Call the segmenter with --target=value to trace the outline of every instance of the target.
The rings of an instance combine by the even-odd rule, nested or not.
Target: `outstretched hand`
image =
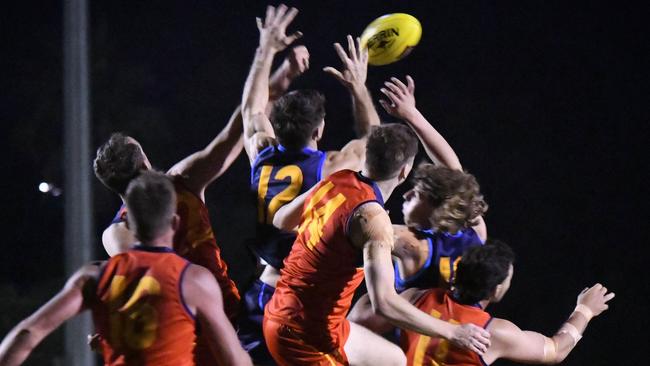
[[[388,113],[393,116],[404,120],[408,120],[410,115],[417,110],[416,107],[414,94],[415,86],[414,81],[408,74],[406,77],[407,84],[394,77],[384,83],[385,87],[380,89],[380,90],[389,100],[380,99],[379,102],[386,111]]]
[[[273,52],[278,52],[283,50],[303,35],[298,31],[290,35],[286,35],[286,29],[299,11],[295,8],[289,8],[283,3],[276,8],[272,6],[267,6],[266,15],[263,22],[258,16],[256,19],[258,29],[260,33],[260,39],[259,46]]]
[[[304,45],[300,45],[294,47],[290,50],[285,58],[283,67],[286,67],[286,71],[289,78],[293,79],[301,75],[309,69],[309,61],[310,55],[308,49]]]
[[[348,50],[348,54],[339,43],[334,43],[334,47],[343,64],[344,68],[340,71],[333,67],[328,66],[322,70],[333,76],[346,87],[350,89],[365,88],[365,84],[367,76],[367,72],[368,52],[367,48],[361,47],[361,42],[358,36],[355,41],[351,35],[347,35]]]
[[[489,332],[484,329],[473,324],[464,324],[456,326],[452,338],[449,340],[456,346],[473,351],[482,356],[490,345]]]
[[[612,292],[607,293],[607,288],[603,286],[599,283],[598,283],[593,286],[586,288],[580,293],[577,300],[577,304],[580,305],[581,304],[587,306],[592,312],[595,317],[600,314],[609,308],[607,302],[613,298],[616,295]]]

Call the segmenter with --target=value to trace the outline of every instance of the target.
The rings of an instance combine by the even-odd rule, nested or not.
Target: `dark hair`
[[[170,178],[164,174],[159,172],[148,170],[150,171],[143,171],[139,176],[132,180],[127,189],[125,198],[127,209],[127,220],[136,237],[141,241],[146,242],[156,238],[167,229],[171,223],[172,218],[176,211],[176,197],[175,190]]]
[[[418,148],[418,141],[416,136],[412,130],[406,126],[395,123],[381,125],[372,129],[368,137],[366,148],[366,166],[373,179],[380,180],[388,179],[394,177],[405,163],[416,155]]]
[[[97,149],[96,155],[93,166],[96,177],[108,188],[119,194],[124,194],[130,181],[138,175],[145,167],[145,156],[140,147],[136,144],[127,136],[121,133],[115,133],[110,136],[109,140]]]
[[[432,227],[438,230],[453,233],[462,228],[474,226],[478,217],[483,215],[487,210],[488,206],[480,191],[480,187],[474,176],[465,172],[431,164],[421,164],[414,173],[413,182],[414,187],[429,200],[435,208],[430,219]]]
[[[290,149],[300,149],[306,146],[313,132],[319,125],[325,116],[325,97],[317,91],[313,90],[297,90],[288,93],[279,98],[273,105],[270,118],[274,132],[279,143]]]
[[[505,280],[508,275],[510,265],[514,263],[515,257],[514,253],[508,245],[500,241],[496,240],[488,239],[485,245],[472,247],[465,251],[457,267],[454,283],[455,293],[456,299],[463,304],[473,304],[485,299],[489,298],[494,289]]]

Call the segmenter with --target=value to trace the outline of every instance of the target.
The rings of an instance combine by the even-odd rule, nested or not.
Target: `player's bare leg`
[[[344,347],[348,360],[351,366],[381,365],[390,366],[401,366],[406,365],[406,357],[401,349],[396,345],[364,327],[360,325],[350,322],[350,333]]]

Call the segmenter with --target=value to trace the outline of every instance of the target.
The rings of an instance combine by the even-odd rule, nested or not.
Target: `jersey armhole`
[[[191,264],[188,260],[186,263],[180,274],[178,282],[178,293],[180,300],[181,303],[186,313],[190,318],[191,320],[196,321],[196,314],[193,314],[190,309],[185,300],[183,293],[183,282],[186,272]]]
[[[256,168],[262,156],[268,151],[275,148],[275,146],[274,145],[270,145],[265,148],[259,152],[253,161],[251,165],[250,182],[252,186],[254,182],[255,172]]]

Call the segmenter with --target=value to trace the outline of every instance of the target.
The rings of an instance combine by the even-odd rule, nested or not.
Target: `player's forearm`
[[[375,312],[384,317],[391,323],[397,327],[409,330],[432,337],[441,337],[447,339],[451,338],[453,330],[453,325],[447,322],[432,317],[423,312],[395,293],[394,295],[385,296],[384,299],[378,299],[377,304],[373,303],[373,308]]]
[[[372,100],[371,94],[365,85],[351,88],[350,91],[352,99],[352,105],[355,123],[355,127],[358,137],[361,138],[368,134],[372,126],[378,126],[380,123],[380,119]]]
[[[415,109],[404,121],[411,127],[418,137],[423,145],[427,154],[432,161],[439,163],[451,169],[462,170],[462,166],[457,155],[453,149],[440,133],[429,123],[419,110]]]
[[[269,97],[270,101],[276,100],[282,96],[289,88],[292,82],[297,76],[290,73],[290,68],[289,61],[285,60],[279,68],[271,75],[269,83]]]
[[[260,113],[264,113],[269,100],[269,79],[272,62],[275,55],[275,51],[263,47],[259,47],[256,51],[255,57],[245,84],[242,99],[242,111],[244,118],[244,131],[250,136],[256,131],[248,132],[249,128],[246,123],[250,120],[248,117]]]
[[[7,366],[20,365],[29,355],[42,339],[35,332],[26,327],[23,320],[23,322],[10,331],[0,345],[0,365]]]
[[[588,319],[582,314],[574,311],[567,321],[563,324],[555,335],[551,338],[556,348],[556,356],[554,362],[550,363],[558,363],[563,361],[573,349],[586,328],[590,319]],[[574,331],[578,333],[578,338],[575,338],[576,334],[572,334]]]

